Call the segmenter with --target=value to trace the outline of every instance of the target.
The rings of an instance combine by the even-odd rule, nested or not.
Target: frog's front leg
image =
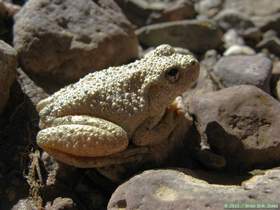
[[[178,117],[177,113],[171,110],[167,110],[161,119],[155,126],[151,127],[151,122],[154,120],[144,122],[142,125],[137,128],[133,136],[132,137],[132,141],[135,145],[140,146],[153,145],[158,144],[168,138],[176,126],[177,124],[177,117]]]
[[[103,119],[86,116],[64,116],[66,117],[57,118],[52,121],[51,126],[40,131],[37,136],[37,142],[39,146],[45,150],[50,153],[61,153],[66,155],[70,155],[76,157],[101,157],[106,156],[123,151],[127,148],[129,142],[126,131],[119,126],[111,122],[107,121]]]

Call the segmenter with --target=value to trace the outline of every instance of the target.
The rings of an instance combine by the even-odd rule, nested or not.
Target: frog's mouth
[[[140,162],[147,158],[148,152],[149,154],[149,149],[146,147],[133,147],[131,146],[124,151],[107,156],[101,157],[94,157],[78,156],[60,151],[58,150],[47,148],[44,149],[47,153],[54,157],[57,160],[63,163],[74,166],[80,168],[97,168],[104,167],[117,164],[121,164],[131,162]]]

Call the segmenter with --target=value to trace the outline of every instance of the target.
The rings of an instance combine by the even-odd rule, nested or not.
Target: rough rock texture
[[[264,39],[262,41],[258,43],[257,47],[260,49],[264,48],[270,50],[268,51],[278,56],[280,56],[280,39],[276,36],[273,37],[264,37]]]
[[[233,9],[228,9],[220,12],[214,19],[217,23],[223,30],[227,30],[233,28],[239,31],[241,31],[247,28],[253,27],[254,25],[252,21],[246,16]]]
[[[130,209],[142,209],[181,210],[191,209],[210,210],[223,210],[227,203],[262,203],[277,204],[280,195],[279,191],[280,183],[280,168],[269,170],[262,175],[257,175],[247,181],[243,182],[241,186],[235,185],[224,185],[210,184],[194,177],[175,170],[153,170],[147,171],[130,179],[129,181],[119,186],[110,199],[108,206],[108,210]]]
[[[250,16],[265,16],[279,12],[280,6],[279,1],[271,0],[233,0],[225,0],[224,7],[225,8],[233,8],[238,11],[244,14],[246,14]]]
[[[35,107],[39,101],[45,99],[43,98],[47,98],[49,95],[49,94],[45,92],[45,90],[38,86],[33,80],[29,78],[27,74],[20,69],[17,69],[18,76],[17,80],[20,85],[23,92],[30,100]]]
[[[225,157],[227,163],[227,167],[231,169],[245,169],[253,167],[268,166],[280,161],[280,142],[279,133],[280,111],[280,106],[279,102],[258,88],[247,85],[242,85],[224,89],[222,90],[197,96],[193,96],[189,103],[189,111],[196,121],[196,126],[199,133],[204,144],[209,144],[210,148],[216,153]]]
[[[244,45],[245,43],[243,39],[236,30],[232,29],[229,29],[231,30],[226,31],[223,36],[224,44],[224,46],[227,50],[230,46],[237,45]]]
[[[13,15],[21,8],[11,3],[5,2],[3,0],[1,1],[0,2],[0,40],[2,40],[10,44],[12,43],[12,39],[13,33],[12,29],[13,25]]]
[[[102,69],[114,65],[118,65],[127,62],[138,55],[138,42],[131,25],[121,12],[120,8],[111,0],[101,1],[82,0],[78,1],[67,0],[63,1],[59,0],[29,0],[15,18],[16,22],[14,29],[14,44],[19,53],[20,63],[24,71],[35,75],[51,77],[57,81],[69,82],[80,78],[89,72]]]
[[[279,1],[271,0],[233,0],[225,0],[224,4],[224,8],[230,9],[234,8],[237,11],[250,17],[256,25],[261,26],[271,19],[271,17],[275,14],[279,13],[280,6]]]
[[[216,26],[213,22],[206,20],[185,20],[181,21],[176,21],[168,23],[163,23],[151,25],[142,28],[137,31],[138,36],[141,43],[146,46],[155,46],[166,43],[176,47],[186,48],[193,52],[199,53],[204,52],[209,49],[218,48],[222,43],[222,33]]]
[[[132,23],[141,26],[152,23],[157,22],[163,22],[180,20],[192,18],[196,15],[196,11],[195,11],[193,2],[190,0],[181,0],[171,1],[173,0],[162,2],[164,1],[158,1],[136,0],[138,1],[132,0],[115,0],[122,9],[124,13]]]
[[[275,14],[270,16],[264,19],[262,24],[259,26],[262,32],[263,31],[274,30],[279,36],[280,34],[280,14],[278,13]]]
[[[201,16],[205,17],[212,17],[218,13],[222,7],[223,6],[224,0],[196,0],[196,9]]]
[[[214,68],[213,72],[217,79],[224,87],[228,87],[238,85],[246,84],[250,85],[254,85],[262,89],[267,92],[270,92],[270,81],[272,69],[272,64],[271,60],[262,55],[256,55],[250,56],[242,55],[240,56],[234,56],[224,57],[218,61]]]
[[[4,42],[0,40],[0,99],[1,97],[0,104],[0,113],[2,112],[8,100],[10,91],[10,88],[12,84],[15,79],[17,62],[17,54],[15,50],[10,46]]]

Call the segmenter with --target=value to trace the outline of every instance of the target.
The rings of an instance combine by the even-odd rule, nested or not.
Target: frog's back
[[[92,73],[86,76],[78,82],[59,91],[53,95],[55,104],[52,108],[52,114],[57,117],[59,116],[72,115],[71,113],[75,113],[77,115],[86,115],[98,117],[114,122],[125,127],[129,130],[133,130],[135,128],[130,128],[132,125],[137,126],[138,122],[140,123],[144,117],[143,112],[147,112],[147,101],[145,98],[145,76],[143,72],[137,68],[137,63],[138,62],[124,66],[118,67],[112,67],[98,72]],[[128,123],[128,118],[130,119]]]

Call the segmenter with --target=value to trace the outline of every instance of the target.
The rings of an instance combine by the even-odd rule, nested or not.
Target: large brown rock
[[[222,38],[222,33],[219,29],[214,22],[207,20],[184,20],[178,21],[155,24],[143,27],[136,31],[137,34],[141,43],[146,46],[156,46],[162,44],[169,44],[176,47],[186,48],[193,52],[200,53],[204,52],[210,49],[214,49],[219,47],[223,43]]]
[[[8,100],[10,91],[10,88],[12,84],[15,79],[17,62],[17,54],[15,50],[10,46],[4,42],[0,40],[0,113],[2,112]]]
[[[165,1],[159,0],[154,1],[144,0],[115,0],[117,4],[121,7],[124,13],[132,23],[136,25],[141,26],[157,22],[164,22],[180,20],[193,18],[196,14],[193,1],[189,0],[169,0]]]
[[[256,204],[273,205],[277,208],[280,194],[278,190],[280,186],[280,172],[279,168],[265,171],[263,175],[257,175],[239,185],[224,185],[210,184],[207,182],[202,180],[175,170],[153,170],[147,171],[130,179],[129,181],[119,186],[113,194],[108,205],[108,210],[131,209],[139,209],[184,210],[188,209],[213,210],[222,210],[232,204]],[[216,175],[216,179],[220,179],[222,177]],[[258,209],[256,207],[251,209]]]
[[[111,0],[96,1],[86,0],[73,1],[71,0],[29,0],[15,18],[14,37],[14,44],[19,53],[19,59],[23,70],[34,75],[45,76],[52,78],[58,81],[68,82],[76,80],[88,73],[93,71],[128,62],[138,54],[138,42],[130,23],[122,13],[119,7]]]
[[[279,135],[280,109],[280,103],[272,97],[255,86],[243,85],[222,89],[224,90],[193,96],[189,101],[189,111],[196,121],[196,127],[200,135],[204,145],[208,144],[213,151],[219,155],[225,157],[228,169],[245,169],[262,166],[262,167],[274,164],[280,162],[280,139]]]

